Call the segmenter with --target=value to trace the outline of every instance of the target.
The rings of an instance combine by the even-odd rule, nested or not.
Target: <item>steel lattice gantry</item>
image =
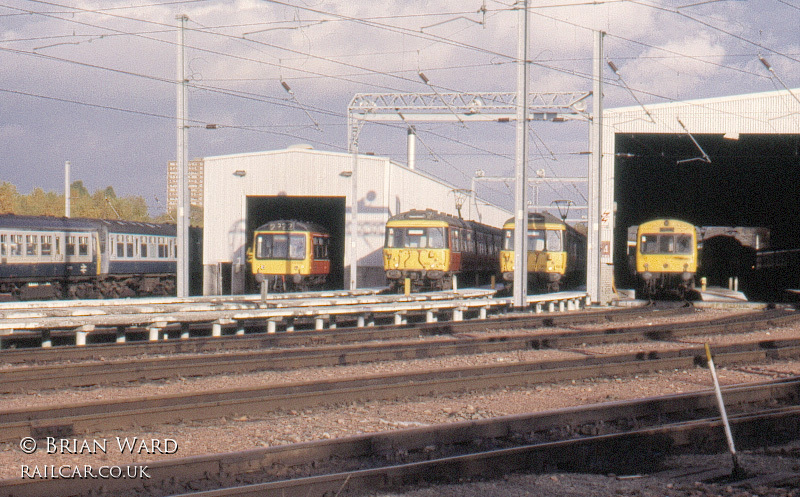
[[[436,92],[431,93],[399,93],[355,94],[348,107],[348,150],[352,155],[352,169],[350,209],[350,242],[348,247],[350,270],[350,289],[356,289],[358,256],[357,247],[358,221],[358,140],[361,127],[366,121],[397,122],[507,122],[516,120],[518,92],[460,92],[456,93]],[[569,120],[590,120],[590,116],[585,113],[587,99],[592,92],[532,92],[527,95],[528,121],[544,121],[561,122]],[[516,281],[521,281],[522,266],[516,270],[521,274],[515,274]]]
[[[451,121],[496,121],[503,122],[514,120],[517,97],[516,92],[475,92],[449,93],[436,92],[432,93],[408,93],[356,94],[348,106],[348,113],[350,128],[350,147],[357,143],[358,123],[365,121],[415,121],[420,122]],[[529,120],[563,121],[569,119],[586,119],[585,110],[585,101],[592,92],[554,92],[552,93],[529,93]]]

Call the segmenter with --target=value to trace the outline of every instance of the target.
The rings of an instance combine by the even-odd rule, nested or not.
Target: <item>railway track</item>
[[[545,324],[545,318],[499,319],[481,325],[471,322],[452,323],[445,329],[430,325],[362,331],[344,330],[333,332],[305,332],[272,336],[267,349],[263,341],[258,344],[261,350],[235,353],[192,355],[170,355],[166,357],[140,357],[125,360],[33,366],[0,370],[0,393],[27,392],[45,385],[49,388],[76,387],[168,378],[201,376],[341,365],[392,360],[429,358],[465,354],[475,354],[548,348],[567,349],[604,344],[651,341],[675,341],[698,335],[720,333],[741,333],[767,327],[781,326],[799,320],[800,313],[782,310],[772,310],[767,312],[701,322],[676,323],[669,325],[630,327],[610,327],[597,331],[540,332],[534,335],[515,333],[497,333],[469,336],[472,332],[513,328],[540,328]],[[574,314],[546,320],[552,326],[570,326],[619,318],[619,314]],[[53,356],[52,351],[37,349],[39,353],[29,354],[26,359],[38,362]],[[120,350],[112,346],[102,351],[72,348],[86,357]],[[448,337],[417,340],[420,335],[440,334],[446,331]],[[313,346],[324,337],[329,345]],[[759,348],[771,348],[771,343],[760,343]],[[684,308],[675,308],[671,312],[686,312]]]
[[[102,496],[165,495],[290,497],[316,495],[358,495],[381,490],[396,490],[420,483],[460,481],[471,478],[499,478],[510,473],[560,471],[636,474],[662,471],[667,457],[682,453],[724,453],[726,443],[713,392],[707,391],[536,413],[441,425],[215,455],[161,461],[148,465],[148,480],[0,480],[0,495],[20,497],[47,495],[85,495]],[[800,378],[763,383],[733,386],[722,389],[734,435],[739,451],[800,439]],[[731,475],[731,467],[721,467],[702,476],[736,486],[770,478],[773,484],[797,484],[800,471],[768,475]]]
[[[556,381],[632,375],[667,370],[692,368],[705,362],[703,349],[697,344],[684,344],[671,350],[647,353],[639,352],[605,356],[582,355],[576,358],[544,362],[532,361],[370,376],[322,381],[289,383],[275,386],[117,400],[71,405],[0,411],[0,442],[28,437],[64,436],[136,425],[141,426],[165,424],[190,420],[204,420],[228,416],[259,416],[270,411],[306,408],[312,406],[370,400],[381,400],[498,388],[517,387]],[[745,363],[751,366],[775,360],[800,357],[800,339],[769,342],[746,343],[715,348],[716,363],[721,366]]]
[[[109,360],[113,358],[146,355],[169,355],[292,347],[305,347],[358,342],[416,338],[420,336],[448,335],[478,331],[500,330],[511,327],[524,328],[537,328],[623,321],[650,315],[656,318],[685,315],[694,312],[694,308],[683,306],[644,306],[631,308],[618,308],[543,315],[539,314],[501,315],[479,320],[436,322],[430,323],[413,321],[398,325],[394,324],[367,326],[358,326],[355,321],[334,329],[320,330],[300,330],[289,333],[263,333],[264,326],[256,323],[257,330],[243,335],[224,335],[217,337],[200,337],[181,340],[141,341],[107,344],[92,344],[84,346],[65,345],[51,348],[13,348],[0,350],[0,359],[7,364],[37,364],[59,361]],[[98,335],[104,333],[114,337],[115,332],[112,328],[108,330],[97,330],[92,333]],[[784,310],[765,311],[777,317],[792,312]]]

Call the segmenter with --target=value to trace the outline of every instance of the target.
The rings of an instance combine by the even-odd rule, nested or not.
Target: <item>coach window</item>
[[[313,237],[314,257],[317,260],[328,260],[328,239],[324,237],[315,236]]]
[[[0,256],[5,257],[7,256],[7,236],[6,234],[2,234],[1,236],[0,234]]]
[[[41,255],[48,256],[52,255],[52,236],[48,235],[41,235]]]
[[[146,258],[147,256],[147,245],[146,243],[142,243],[140,249],[140,254],[142,258]]]
[[[125,253],[124,246],[124,242],[120,241],[117,241],[116,246],[116,254],[118,258],[120,258],[124,257]]]
[[[89,236],[80,236],[78,242],[79,240],[78,251],[78,255],[85,256],[89,254]]]
[[[23,239],[23,235],[11,235],[10,256],[21,256],[22,254]]]
[[[459,229],[451,229],[451,237],[452,243],[451,250],[457,252],[462,252],[461,234]]]
[[[34,256],[38,255],[38,235],[26,235],[26,256]]]

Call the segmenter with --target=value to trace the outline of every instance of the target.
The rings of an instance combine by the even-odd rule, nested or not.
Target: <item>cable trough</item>
[[[374,325],[376,318],[391,319],[398,325],[406,323],[410,316],[422,316],[425,322],[437,322],[442,314],[454,321],[463,321],[465,314],[482,320],[492,313],[509,311],[510,299],[490,298],[495,291],[478,289],[453,292],[435,292],[410,296],[397,295],[315,296],[294,295],[294,299],[285,298],[265,301],[243,298],[238,301],[198,299],[168,299],[150,302],[132,301],[117,301],[95,306],[83,301],[73,304],[53,304],[51,308],[39,305],[0,305],[0,342],[22,336],[36,340],[44,347],[52,347],[55,334],[65,334],[73,337],[75,345],[86,346],[88,336],[100,329],[115,328],[117,343],[127,342],[129,332],[145,330],[149,342],[175,337],[189,339],[194,328],[210,329],[211,336],[220,337],[224,327],[235,327],[237,334],[244,334],[247,327],[260,326],[268,333],[279,331],[294,331],[297,322],[312,322],[314,329],[335,328],[339,321],[354,321],[358,327]],[[586,302],[586,294],[579,292],[562,292],[557,294],[530,296],[527,304],[537,312],[579,310]]]

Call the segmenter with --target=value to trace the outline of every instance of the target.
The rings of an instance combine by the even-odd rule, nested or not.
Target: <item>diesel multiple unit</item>
[[[329,252],[330,235],[327,230],[313,223],[295,220],[274,220],[261,226],[254,232],[253,245],[247,254],[252,273],[259,284],[266,284],[269,291],[302,291],[320,288],[326,283],[331,267]]]
[[[634,269],[637,280],[637,294],[649,299],[664,293],[673,293],[684,298],[688,292],[694,289],[695,277],[698,267],[698,249],[697,230],[693,224],[675,219],[655,219],[638,225],[635,242]]]
[[[390,217],[386,225],[383,255],[385,273],[391,287],[395,290],[404,289],[405,279],[409,280],[412,290],[447,290],[453,288],[454,278],[468,286],[490,282],[491,276],[498,274],[501,233],[499,229],[472,221],[468,221],[429,209],[425,210],[412,210]]]
[[[529,289],[557,292],[565,286],[576,285],[585,280],[587,249],[587,236],[557,217],[546,213],[528,213],[527,238],[527,272]],[[502,276],[509,286],[513,284],[514,270],[514,239],[515,221],[513,217],[503,225],[503,245],[500,255],[500,261]]]
[[[0,295],[7,300],[46,298],[107,298],[174,294],[177,253],[175,225],[111,220],[38,216],[0,215]]]

